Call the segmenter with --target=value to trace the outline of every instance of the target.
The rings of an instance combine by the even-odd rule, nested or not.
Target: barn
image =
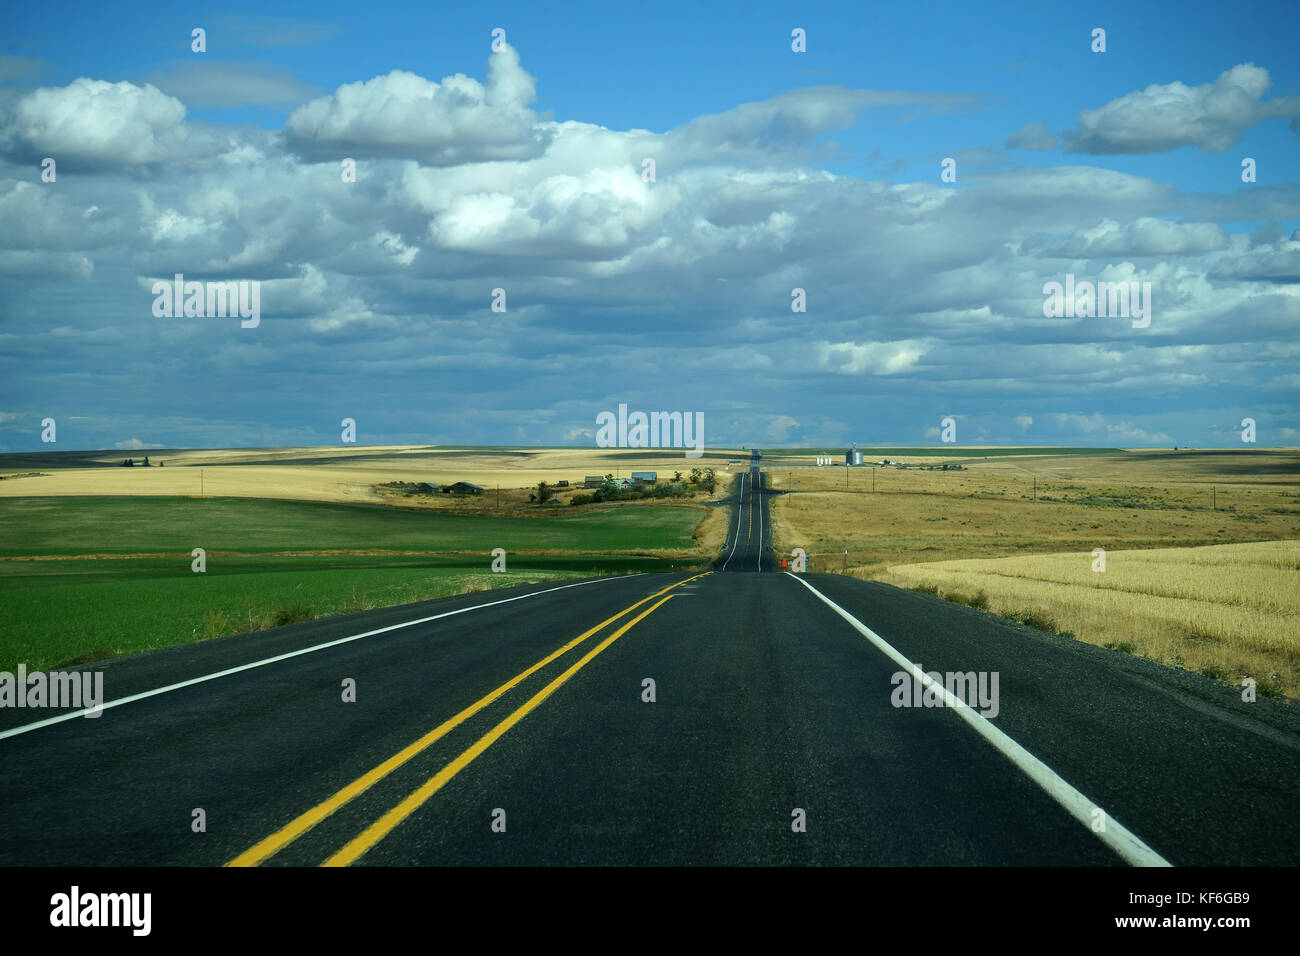
[[[455,494],[459,495],[464,494],[482,494],[484,490],[483,487],[476,484],[464,481],[460,481],[448,486],[443,489],[444,493]]]

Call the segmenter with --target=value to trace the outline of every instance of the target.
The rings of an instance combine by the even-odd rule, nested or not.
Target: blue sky
[[[560,13],[525,4],[433,10],[430,4],[142,5],[110,10],[91,4],[20,5],[0,17],[0,450],[337,443],[341,417],[356,418],[359,443],[591,444],[598,413],[618,407],[704,412],[706,445],[938,443],[941,418],[956,418],[958,443],[1238,446],[1241,418],[1255,418],[1261,445],[1300,445],[1300,184],[1300,15],[1291,4],[1024,4],[997,5],[564,4]],[[152,284],[179,271],[192,281],[260,281],[262,322],[154,316]],[[1084,280],[1151,282],[1151,321],[1043,316],[1044,283]],[[40,443],[42,418],[58,421],[58,444]],[[357,159],[357,182],[341,183],[341,158]],[[792,288],[806,289],[808,312],[790,312]],[[205,28],[207,52],[190,51],[192,28]],[[1256,160],[1258,181],[1242,183],[1242,157]],[[956,159],[956,182],[940,181],[942,158]],[[489,309],[492,288],[506,289],[506,312]],[[791,51],[793,28],[807,31],[807,53]],[[56,159],[57,180],[42,182],[42,158]],[[1091,51],[1093,28],[1106,29],[1106,52]],[[656,181],[642,181],[642,158],[656,159]],[[490,49],[495,27],[506,30],[504,51]]]

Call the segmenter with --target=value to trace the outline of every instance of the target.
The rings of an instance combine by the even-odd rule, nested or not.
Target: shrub
[[[202,625],[202,638],[209,639],[222,636],[231,632],[233,628],[227,616],[223,613],[210,608],[204,615]]]
[[[1264,678],[1258,678],[1256,684],[1259,695],[1272,698],[1282,696],[1282,688],[1280,683],[1277,679],[1278,675],[1274,674]]]
[[[354,613],[371,609],[374,605],[367,592],[363,592],[359,593],[354,590],[351,594],[339,607],[339,613]]]
[[[316,615],[311,608],[300,602],[292,606],[283,606],[275,613],[273,626],[281,626],[315,619]]]
[[[1009,617],[1024,625],[1051,633],[1055,633],[1057,626],[1055,621],[1046,616],[1033,611],[1019,611],[1011,613]]]

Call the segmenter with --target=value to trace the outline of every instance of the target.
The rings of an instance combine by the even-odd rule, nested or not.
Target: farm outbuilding
[[[459,481],[444,488],[442,492],[452,494],[482,494],[484,490],[483,487],[476,484],[464,481]]]

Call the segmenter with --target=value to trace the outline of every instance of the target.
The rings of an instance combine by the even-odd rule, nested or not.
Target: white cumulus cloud
[[[184,122],[186,112],[184,104],[147,83],[143,87],[127,82],[114,83],[82,77],[63,87],[39,88],[19,99],[0,134],[3,150],[21,161],[51,156],[58,162],[78,162],[95,165],[139,164],[163,161],[177,156],[188,134]]]
[[[448,166],[481,161],[530,159],[543,153],[551,136],[526,105],[536,99],[534,79],[522,69],[517,51],[508,46],[490,56],[486,84],[459,73],[438,82],[401,70],[339,87],[332,95],[315,99],[294,111],[286,121],[285,134],[290,147],[311,159],[337,159],[344,156],[406,158],[431,166]]]
[[[1243,131],[1270,117],[1300,117],[1300,97],[1261,100],[1271,84],[1268,70],[1245,62],[1226,71],[1211,83],[1191,87],[1177,81],[1165,85],[1153,84],[1143,90],[1118,97],[1099,109],[1084,111],[1078,117],[1078,129],[1065,132],[1063,144],[1066,151],[1099,154],[1156,153],[1191,145],[1209,152],[1222,152],[1236,143]]]

